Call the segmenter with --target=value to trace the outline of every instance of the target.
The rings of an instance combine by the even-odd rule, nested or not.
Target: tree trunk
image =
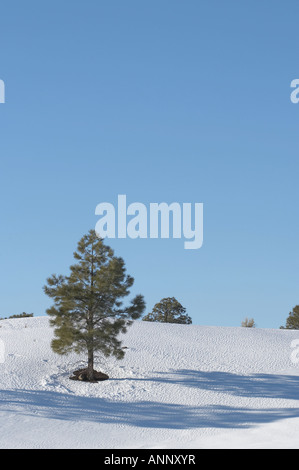
[[[88,352],[88,357],[87,378],[89,381],[94,380],[94,354],[93,335],[92,331],[94,326],[93,321],[93,311],[94,289],[94,247],[92,243],[91,271],[90,286],[90,291],[91,303],[89,311],[88,328],[89,339]]]
[[[87,379],[90,380],[94,380],[94,358],[93,349],[89,349],[88,352],[88,360],[87,375]]]

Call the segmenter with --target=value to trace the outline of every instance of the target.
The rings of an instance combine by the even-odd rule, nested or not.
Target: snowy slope
[[[291,361],[291,342],[299,338],[299,332],[294,331],[148,323],[136,321],[124,337],[123,345],[127,346],[125,358],[121,361],[110,359],[98,363],[96,368],[110,374],[110,380],[96,384],[70,381],[68,377],[76,369],[85,365],[83,358],[73,355],[62,357],[54,354],[49,347],[53,332],[49,326],[47,317],[5,320],[0,322],[0,339],[5,343],[5,360],[0,366],[0,448],[223,448],[257,448],[299,448],[299,366]]]

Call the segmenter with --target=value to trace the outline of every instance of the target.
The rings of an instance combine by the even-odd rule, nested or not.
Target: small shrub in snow
[[[241,326],[243,327],[250,328],[254,328],[256,325],[254,319],[252,318],[248,319],[247,317],[242,321]]]

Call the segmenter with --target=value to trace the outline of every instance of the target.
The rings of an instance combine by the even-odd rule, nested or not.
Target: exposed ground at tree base
[[[72,380],[76,380],[80,381],[97,383],[97,382],[106,380],[110,379],[108,375],[98,371],[94,370],[93,371],[93,376],[92,380],[88,378],[88,368],[84,368],[74,371],[72,376],[70,376],[71,381]]]

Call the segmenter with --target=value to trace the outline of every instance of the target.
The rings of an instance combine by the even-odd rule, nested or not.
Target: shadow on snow
[[[129,402],[74,395],[52,391],[36,391],[19,389],[21,390],[0,390],[0,410],[8,410],[23,415],[63,420],[86,421],[101,423],[112,423],[124,425],[154,428],[184,429],[208,427],[221,428],[244,428],[263,423],[299,416],[299,408],[272,408],[256,409],[215,404],[207,406],[196,406],[148,401]],[[192,370],[179,370],[170,372],[168,378],[157,375],[153,378],[141,379],[110,379],[115,381],[122,380],[145,381],[173,384],[231,394],[239,396],[290,399],[295,400],[299,399],[299,377],[292,376],[261,374],[246,376],[222,372],[204,372]]]
[[[197,370],[185,369],[173,370],[167,373],[163,373],[157,372],[157,376],[148,380],[164,383],[168,383],[217,392],[243,397],[256,398],[282,399],[299,400],[299,376],[271,374],[263,374],[241,375],[226,372],[210,371],[206,372]]]

